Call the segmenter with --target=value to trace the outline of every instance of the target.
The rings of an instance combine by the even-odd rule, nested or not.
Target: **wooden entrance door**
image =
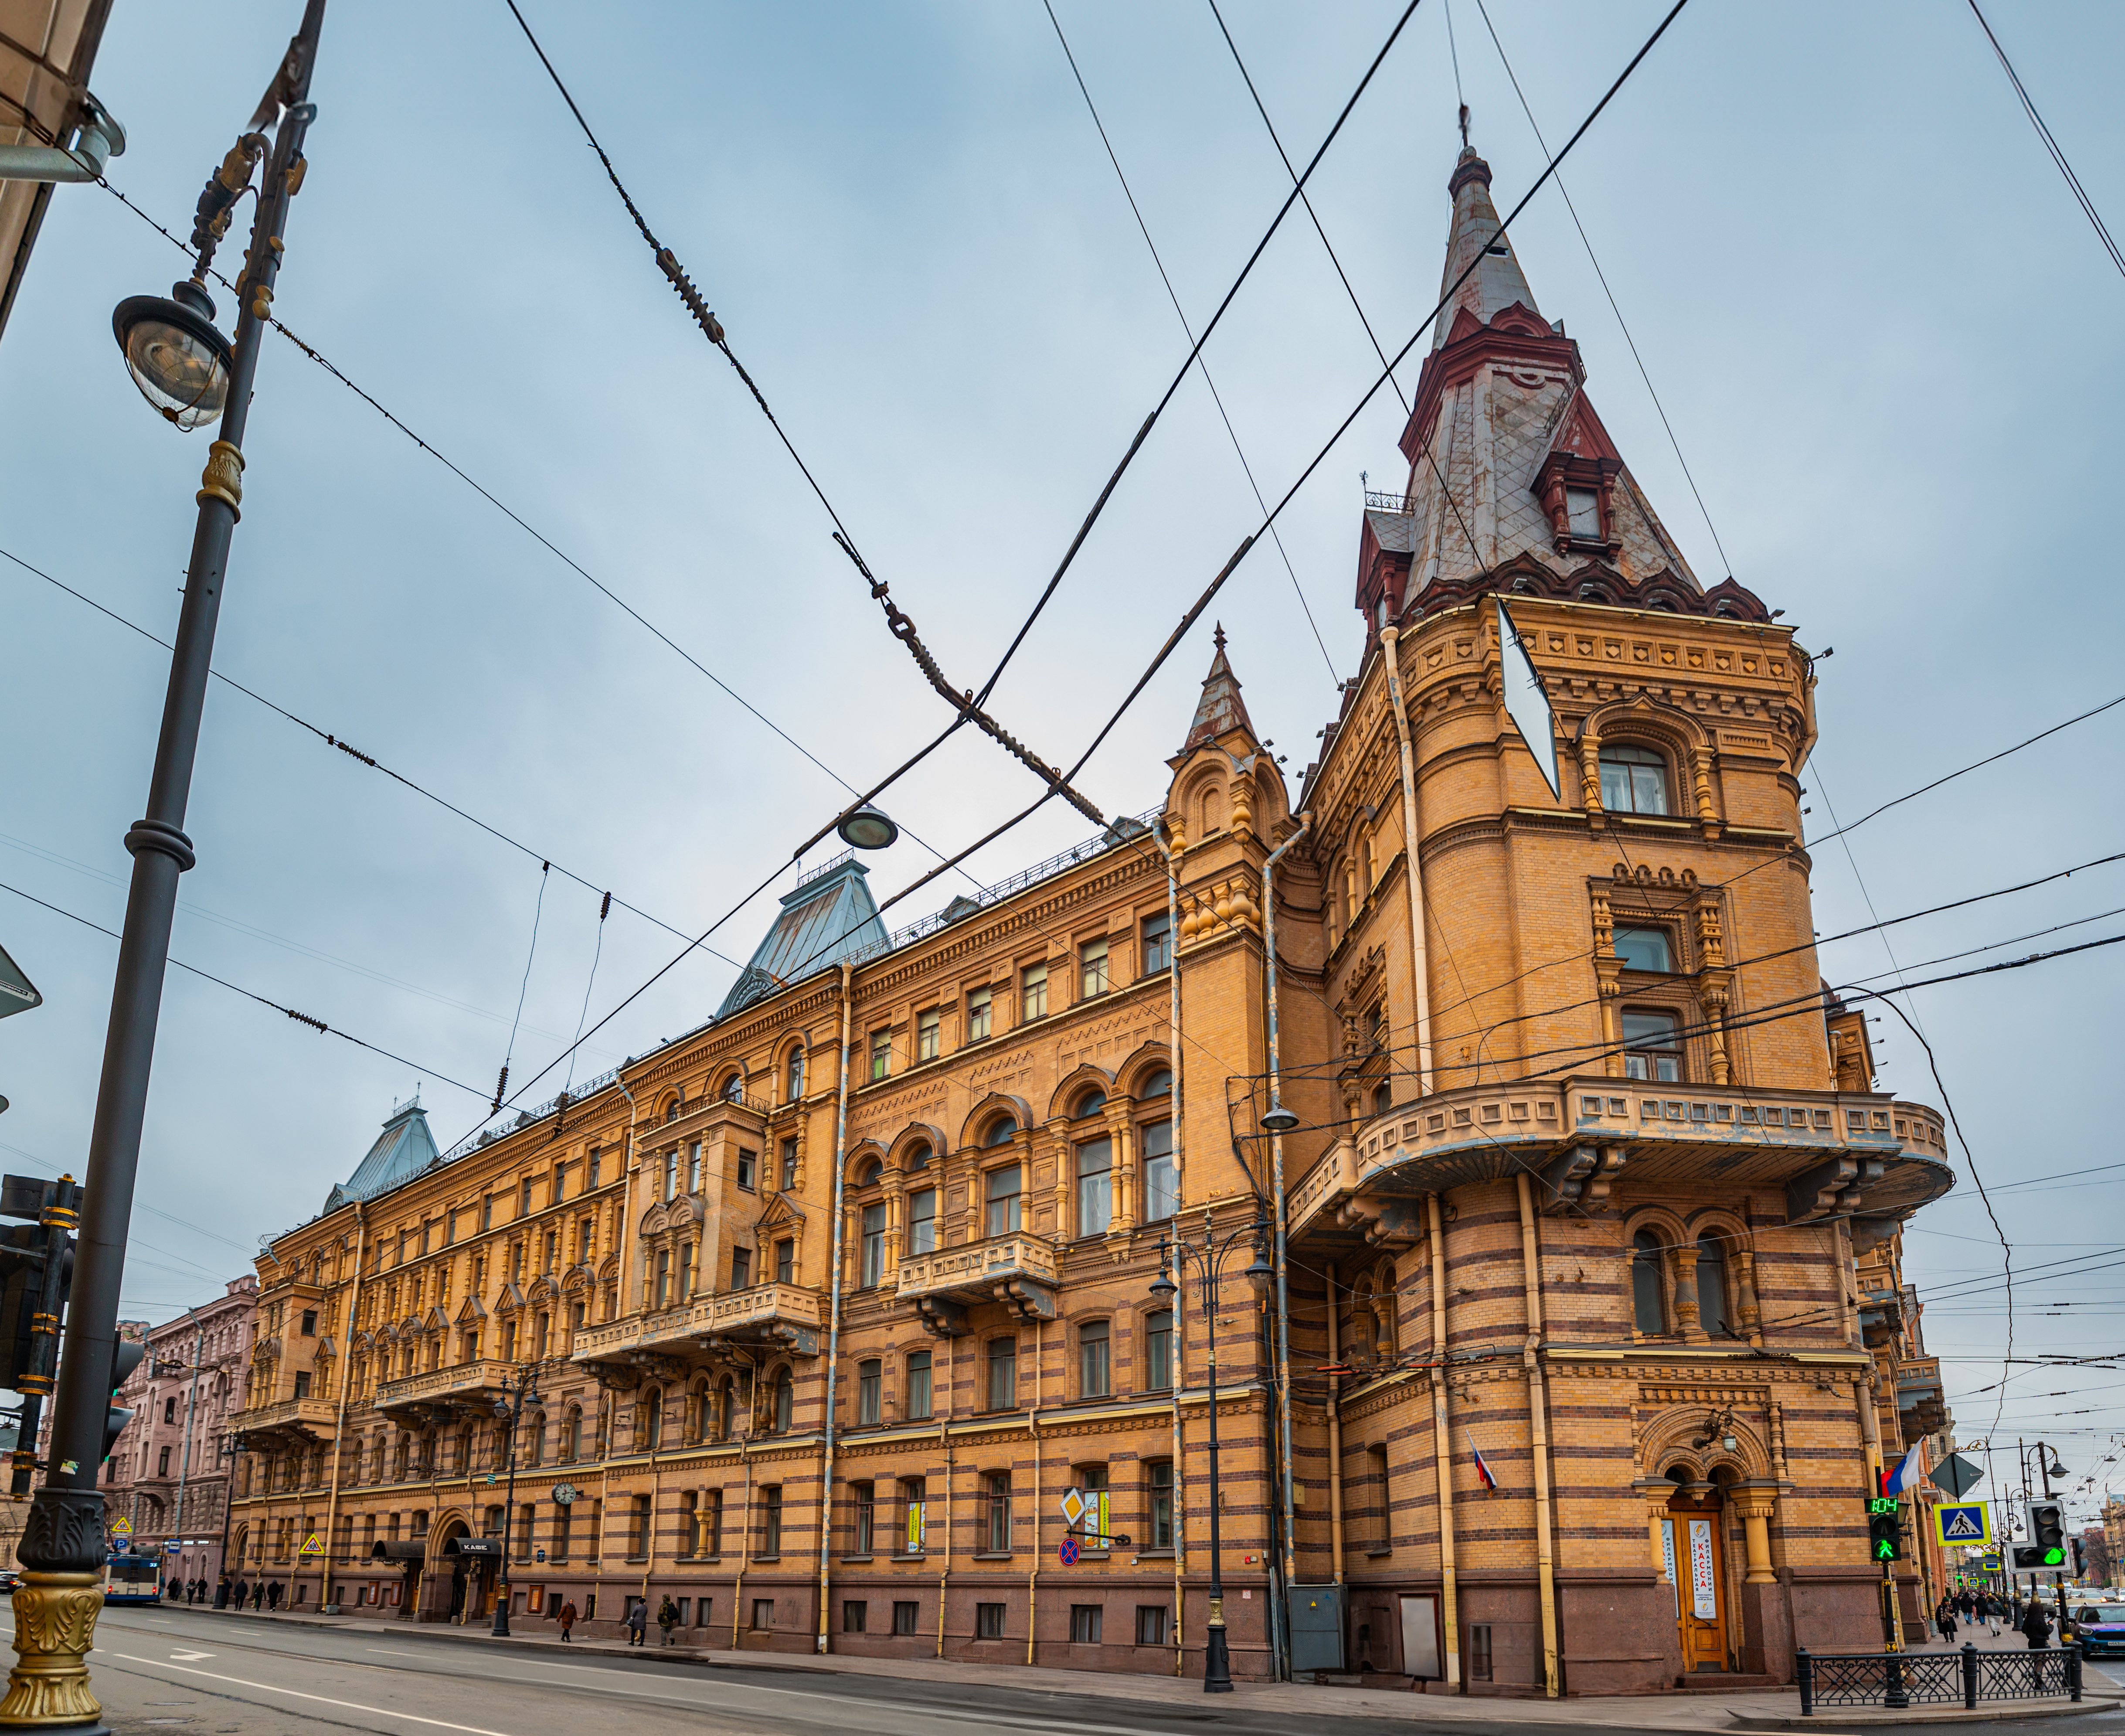
[[[1727,1668],[1727,1616],[1721,1530],[1722,1511],[1716,1495],[1702,1506],[1680,1494],[1671,1502],[1666,1526],[1670,1571],[1675,1589],[1680,1648],[1685,1672],[1723,1671]]]

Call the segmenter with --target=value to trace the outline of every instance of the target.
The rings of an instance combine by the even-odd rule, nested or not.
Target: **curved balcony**
[[[939,1337],[957,1337],[966,1332],[965,1312],[968,1304],[1001,1301],[1025,1319],[1052,1319],[1056,1314],[1057,1264],[1053,1250],[1040,1238],[1020,1233],[916,1256],[899,1263],[895,1295],[914,1304],[926,1328]]]
[[[576,1331],[570,1359],[580,1363],[637,1360],[633,1352],[656,1355],[714,1347],[714,1340],[785,1349],[799,1356],[817,1356],[824,1325],[824,1307],[818,1291],[790,1284],[774,1282],[723,1295],[699,1297],[683,1305]]]
[[[337,1438],[337,1404],[332,1399],[306,1397],[242,1410],[230,1418],[230,1432],[254,1438],[271,1436],[307,1442],[329,1442]]]
[[[1946,1193],[1953,1184],[1938,1111],[1877,1094],[1772,1091],[1647,1082],[1596,1076],[1463,1088],[1408,1102],[1364,1124],[1355,1139],[1338,1142],[1291,1191],[1287,1205],[1292,1234],[1362,1231],[1369,1243],[1406,1245],[1421,1235],[1421,1196],[1463,1185],[1506,1179],[1526,1170],[1536,1178],[1539,1208],[1550,1214],[1590,1208],[1606,1197],[1619,1174],[1655,1187],[1701,1184],[1784,1189],[1789,1224],[1847,1214],[1896,1219]]]
[[[488,1358],[428,1370],[379,1385],[374,1401],[379,1409],[444,1408],[462,1406],[488,1406],[508,1395],[517,1369],[515,1364],[499,1359]]]

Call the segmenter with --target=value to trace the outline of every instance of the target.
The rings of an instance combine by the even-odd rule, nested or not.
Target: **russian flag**
[[[1922,1443],[1914,1443],[1894,1469],[1887,1474],[1883,1486],[1885,1494],[1892,1496],[1908,1493],[1919,1486],[1923,1474],[1920,1461]]]
[[[1471,1449],[1477,1473],[1482,1484],[1487,1489],[1496,1490],[1498,1487],[1498,1481],[1478,1448],[1472,1441]]]

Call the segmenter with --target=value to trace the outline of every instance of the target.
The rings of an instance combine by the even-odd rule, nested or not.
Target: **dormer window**
[[[1600,498],[1597,492],[1590,488],[1567,488],[1566,497],[1569,534],[1575,540],[1597,541],[1602,539]]]

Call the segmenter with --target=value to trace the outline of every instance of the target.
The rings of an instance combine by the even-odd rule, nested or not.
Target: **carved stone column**
[[[1768,1527],[1774,1510],[1778,1491],[1774,1487],[1743,1485],[1732,1488],[1727,1494],[1735,1511],[1744,1522],[1746,1564],[1746,1585],[1775,1583],[1776,1575],[1771,1559]]]
[[[1737,1250],[1733,1259],[1739,1322],[1745,1333],[1755,1342],[1760,1342],[1761,1331],[1760,1308],[1755,1281],[1755,1254],[1746,1248]]]
[[[1579,742],[1583,803],[1590,819],[1597,828],[1605,825],[1605,815],[1600,796],[1599,764],[1600,736],[1590,731],[1581,734]]]
[[[1686,1337],[1701,1337],[1701,1314],[1696,1278],[1697,1250],[1693,1243],[1668,1248],[1667,1253],[1674,1319],[1677,1331]]]
[[[1720,828],[1720,822],[1714,800],[1712,780],[1714,750],[1708,745],[1698,745],[1692,751],[1692,768],[1695,811],[1699,822],[1708,836],[1716,837]]]
[[[1623,963],[1615,955],[1612,910],[1606,895],[1597,894],[1593,897],[1593,961],[1600,1001],[1604,1069],[1608,1077],[1622,1078],[1625,1073],[1625,1058],[1622,1051],[1618,1003]]]
[[[1110,1100],[1105,1116],[1112,1148],[1110,1173],[1111,1205],[1110,1236],[1124,1236],[1139,1220],[1137,1192],[1139,1143],[1129,1117],[1130,1102],[1125,1099]]]
[[[1666,1554],[1662,1524],[1670,1517],[1669,1504],[1675,1493],[1675,1484],[1666,1479],[1640,1481],[1636,1486],[1647,1504],[1651,1561],[1656,1575],[1664,1583],[1668,1581]]]

